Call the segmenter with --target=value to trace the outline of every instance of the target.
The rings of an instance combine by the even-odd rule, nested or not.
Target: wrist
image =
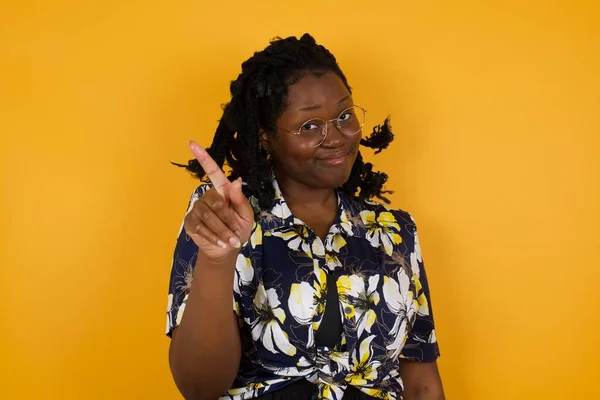
[[[216,258],[204,256],[200,253],[196,262],[195,271],[202,271],[202,273],[218,274],[223,273],[228,275],[234,271],[237,260],[239,253],[239,251],[227,254],[221,257]]]

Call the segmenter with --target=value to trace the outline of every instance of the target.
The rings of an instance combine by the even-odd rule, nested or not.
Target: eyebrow
[[[317,104],[297,109],[300,111],[313,111],[321,108],[321,106]],[[338,105],[349,99],[350,98],[349,94],[338,101]]]

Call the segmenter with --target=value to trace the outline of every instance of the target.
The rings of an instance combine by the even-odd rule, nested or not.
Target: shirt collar
[[[259,217],[260,224],[263,231],[297,227],[306,225],[299,219],[294,217],[283,196],[276,178],[272,172],[271,180],[274,190],[273,207],[269,210],[259,210]],[[336,188],[338,207],[337,214],[330,232],[334,232],[352,236],[357,232],[356,221],[352,221],[351,216],[356,205],[340,190]]]

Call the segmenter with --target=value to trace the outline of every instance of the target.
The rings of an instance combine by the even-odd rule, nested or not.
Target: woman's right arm
[[[235,267],[241,244],[248,241],[254,221],[254,212],[248,200],[243,194],[241,181],[230,182],[207,152],[195,143],[191,143],[190,147],[212,184],[212,188],[201,196],[196,196],[184,220],[183,229],[178,244],[184,254],[184,265],[188,268],[193,261],[193,254],[197,248],[197,260],[194,265],[191,287],[187,278],[184,286],[189,289],[183,302],[177,296],[177,316],[171,311],[170,327],[178,326],[170,331],[172,339],[169,351],[169,362],[176,385],[186,400],[213,400],[226,392],[231,386],[237,374],[241,357],[241,343],[237,317],[233,310],[233,295]],[[188,277],[192,272],[187,270],[175,275]],[[174,260],[175,267],[182,264]]]
[[[184,313],[178,327],[173,331],[169,354],[169,362],[176,385],[186,400],[215,400],[229,389],[236,376],[239,366],[241,354],[241,345],[237,317],[232,310],[232,287],[236,257],[232,257],[216,263],[199,255],[195,270],[191,288],[188,295]]]

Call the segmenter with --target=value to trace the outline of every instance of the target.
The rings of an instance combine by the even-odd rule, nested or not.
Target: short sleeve
[[[166,333],[170,338],[174,328],[178,326],[184,312],[188,294],[190,289],[195,265],[198,254],[198,248],[194,241],[186,234],[182,221],[177,238],[172,261],[169,285],[166,325]],[[208,189],[208,185],[200,185],[192,194],[189,201],[186,214],[191,210],[193,205]]]
[[[415,285],[415,292],[418,305],[418,309],[416,317],[411,329],[408,334],[407,340],[401,354],[401,358],[421,362],[431,362],[436,360],[440,355],[439,347],[436,336],[429,286],[423,260],[415,221],[411,215],[412,229],[413,236],[412,247],[410,254],[410,265],[412,272]]]

